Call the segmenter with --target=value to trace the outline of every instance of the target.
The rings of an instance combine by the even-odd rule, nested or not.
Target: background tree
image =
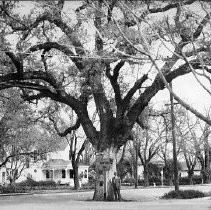
[[[165,132],[165,128],[164,130],[162,126],[160,126],[160,122],[161,122],[152,109],[149,109],[145,110],[145,118],[144,123],[145,129],[143,130],[139,128],[141,127],[135,127],[134,131],[135,135],[135,139],[139,142],[138,146],[138,157],[139,157],[144,168],[144,182],[145,186],[149,186],[150,164],[151,161],[158,155],[159,151],[160,148],[163,143]]]
[[[174,161],[172,159],[168,159],[168,161],[167,159],[163,168],[164,178],[167,182],[168,181],[169,186],[170,185],[173,185],[174,175]],[[181,165],[179,162],[177,163],[178,171],[181,170]]]
[[[74,189],[79,189],[80,185],[79,181],[80,177],[79,170],[78,172],[80,162],[82,158],[84,152],[86,147],[89,146],[86,137],[85,138],[83,131],[79,130],[80,125],[79,121],[75,118],[73,110],[70,110],[69,107],[65,106],[60,106],[60,107],[56,104],[51,103],[50,106],[43,110],[42,109],[42,114],[44,118],[42,122],[45,124],[48,124],[49,129],[54,129],[57,134],[62,138],[66,138],[65,139],[69,146],[69,160],[71,160],[72,165],[74,173]]]
[[[194,137],[199,139],[196,142],[195,147],[197,155],[197,157],[200,163],[201,167],[203,180],[205,183],[209,183],[211,178],[210,161],[211,154],[210,145],[210,141],[209,137],[210,133],[210,126],[203,122],[200,122],[200,130],[201,130],[200,134],[196,133],[195,132],[196,137]]]
[[[1,93],[1,114],[0,127],[1,131],[0,152],[0,167],[6,166],[7,170],[7,177],[11,183],[15,182],[20,176],[23,170],[27,167],[29,159],[33,158],[35,161],[42,160],[47,153],[55,149],[57,142],[53,142],[53,136],[51,135],[37,123],[37,118],[29,105],[23,102],[17,90],[8,90]]]
[[[24,130],[26,130],[30,125],[32,111],[28,105],[24,103],[21,99],[18,91],[7,90],[1,93],[1,103],[0,101],[1,110],[0,129],[1,129],[0,133],[1,137],[0,139],[1,161],[1,166],[3,166],[12,158],[20,154],[16,145],[19,145],[20,141],[21,135],[24,135]]]
[[[188,177],[190,185],[191,184],[193,184],[193,177],[195,168],[197,164],[197,152],[196,148],[198,144],[198,141],[196,135],[198,124],[198,119],[195,119],[195,123],[194,121],[194,117],[190,115],[189,114],[186,110],[185,113],[185,119],[183,119],[185,123],[182,123],[178,128],[179,133],[178,134],[180,140],[179,140],[178,144],[180,145],[181,149],[181,155],[184,157],[187,168]]]
[[[133,173],[131,165],[131,161],[127,159],[123,159],[122,161],[117,164],[117,174],[118,172],[120,179],[121,177],[121,180],[125,178],[128,173],[132,178]]]

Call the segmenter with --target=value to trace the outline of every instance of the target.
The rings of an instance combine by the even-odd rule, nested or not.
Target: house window
[[[84,178],[87,178],[87,170],[85,170],[84,174]]]
[[[38,152],[39,151],[35,150],[34,151],[33,158],[35,163],[38,159]]]
[[[48,170],[46,170],[46,177],[47,179],[50,178],[50,171]]]
[[[70,172],[70,178],[74,178],[74,170],[71,169]]]
[[[53,178],[53,170],[46,170],[46,179]]]
[[[66,178],[66,170],[62,169],[62,178]]]
[[[32,176],[29,172],[27,175],[27,179],[32,179]]]

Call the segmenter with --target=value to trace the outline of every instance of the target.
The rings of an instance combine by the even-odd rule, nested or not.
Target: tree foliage
[[[7,170],[7,179],[12,183],[19,178],[22,172],[27,166],[31,158],[32,159],[38,161],[44,159],[46,154],[51,151],[54,151],[58,143],[54,140],[56,140],[52,135],[38,123],[38,119],[30,105],[25,103],[20,97],[19,91],[12,89],[2,91],[0,99],[1,99],[0,105],[1,107],[0,132],[1,137],[0,140],[0,167],[6,166]]]

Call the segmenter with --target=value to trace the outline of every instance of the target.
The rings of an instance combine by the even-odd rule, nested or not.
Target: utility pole
[[[135,189],[139,188],[138,187],[138,145],[139,147],[138,143],[138,139],[135,139],[135,146],[134,144],[135,148],[134,146],[135,152],[135,167],[134,170],[135,168],[134,172],[135,184]]]
[[[174,170],[174,179],[175,191],[178,192],[179,190],[179,184],[178,171],[177,160],[176,143],[175,125],[174,109],[174,105],[173,101],[174,99],[172,94],[170,92],[170,96],[171,112],[171,119],[172,129],[172,133],[173,149],[173,154]],[[172,82],[169,83],[169,84],[172,90]]]

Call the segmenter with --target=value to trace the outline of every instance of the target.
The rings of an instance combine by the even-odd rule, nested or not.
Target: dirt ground
[[[34,194],[10,196],[0,196],[0,210],[66,210],[110,210],[108,209],[117,210],[172,210],[203,210],[207,209],[211,210],[211,185],[199,185],[195,186],[184,186],[179,188],[184,189],[191,189],[200,190],[207,193],[210,193],[208,197],[196,199],[184,200],[161,200],[160,197],[174,188],[172,187],[158,188],[158,187],[131,189],[121,189],[122,198],[127,201],[115,202],[99,202],[91,201],[93,196],[93,191],[83,192],[61,192]]]

